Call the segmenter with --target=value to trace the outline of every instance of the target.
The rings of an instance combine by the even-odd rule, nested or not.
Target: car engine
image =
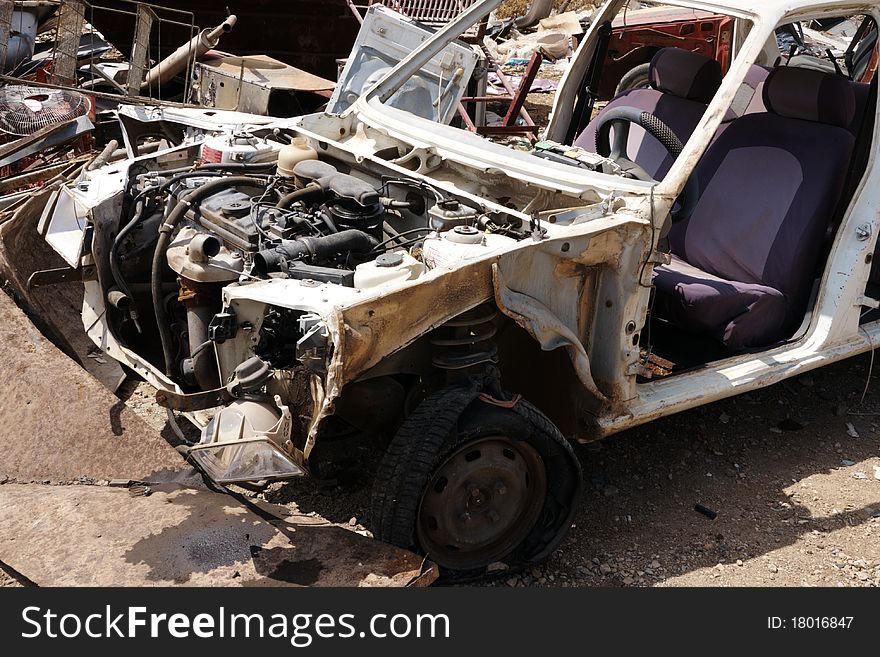
[[[143,158],[132,162],[116,230],[100,231],[93,244],[110,326],[119,342],[162,372],[177,387],[187,409],[225,406],[205,430],[203,442],[218,443],[219,418],[235,413],[238,435],[264,435],[285,420],[285,404],[295,406],[278,442],[290,452],[305,446],[292,444],[289,436],[308,434],[307,426],[291,426],[313,414],[310,377],[325,375],[329,357],[327,326],[320,310],[321,302],[418,279],[434,268],[449,265],[525,237],[519,221],[502,212],[488,212],[467,199],[443,192],[414,177],[380,177],[319,156],[305,141],[276,133],[257,137],[244,131],[206,139],[188,167]]]

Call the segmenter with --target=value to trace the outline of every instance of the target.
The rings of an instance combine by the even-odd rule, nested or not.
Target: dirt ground
[[[595,444],[575,447],[585,473],[579,513],[564,544],[541,566],[515,574],[498,569],[480,585],[501,586],[880,586],[880,360],[876,364],[865,399],[861,401],[871,363],[868,355],[827,367],[769,388],[666,418]],[[370,473],[362,472],[329,483],[307,479],[272,485],[262,496],[270,502],[284,504],[296,512],[315,515],[367,535]],[[130,384],[122,391],[129,405],[159,429],[165,428],[165,416],[153,406],[151,390],[144,384]],[[697,504],[718,515],[714,520],[694,509]]]

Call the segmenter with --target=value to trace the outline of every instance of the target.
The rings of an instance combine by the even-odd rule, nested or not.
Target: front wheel
[[[482,400],[470,401],[457,395],[460,391],[451,388],[427,398],[406,421],[391,443],[374,482],[372,510],[375,537],[399,546],[420,551],[448,571],[475,572],[499,560],[515,566],[544,559],[559,544],[572,522],[581,489],[581,468],[570,446],[550,420],[528,402],[520,401],[512,408],[503,408]]]

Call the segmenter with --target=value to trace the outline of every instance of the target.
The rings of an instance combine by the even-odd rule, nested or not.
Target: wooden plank
[[[3,1],[0,5],[0,72],[5,71],[8,46],[11,30],[12,16],[14,8],[14,3],[10,1]]]
[[[77,56],[85,19],[85,6],[81,0],[65,0],[60,11],[55,46],[53,75],[55,82],[76,84]]]
[[[126,87],[129,96],[139,96],[142,84],[144,80],[144,74],[148,64],[150,38],[153,22],[156,17],[153,11],[146,5],[138,4],[134,42],[132,46],[132,51]]]

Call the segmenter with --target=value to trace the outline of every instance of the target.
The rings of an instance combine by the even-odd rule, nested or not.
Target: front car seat
[[[722,76],[720,65],[715,60],[693,52],[671,47],[659,50],[650,62],[649,73],[650,88],[633,89],[620,95],[608,103],[577,138],[573,144],[591,152],[596,152],[596,127],[601,121],[603,114],[617,107],[633,107],[651,113],[665,123],[683,143],[687,142],[721,84]],[[656,180],[662,179],[675,161],[663,145],[637,125],[632,125],[628,141],[627,156]]]
[[[786,66],[773,70],[764,84],[763,100],[768,112],[743,116],[732,123],[709,148],[695,170],[701,195],[688,219],[672,227],[669,237],[673,263],[654,269],[655,315],[689,332],[714,337],[732,352],[764,347],[790,336],[801,322],[811,292],[825,236],[839,202],[856,138],[847,128],[855,115],[855,100],[851,82],[838,75]]]

